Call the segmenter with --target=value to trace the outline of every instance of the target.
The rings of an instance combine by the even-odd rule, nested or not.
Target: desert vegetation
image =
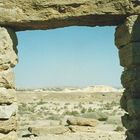
[[[101,93],[89,92],[70,92],[66,93],[62,89],[53,90],[53,92],[44,90],[42,91],[21,90],[17,92],[19,104],[19,118],[18,116],[19,128],[18,134],[21,139],[29,139],[33,138],[39,140],[45,140],[49,139],[56,140],[60,139],[69,140],[72,135],[76,140],[81,140],[81,139],[85,140],[86,138],[89,140],[93,139],[98,140],[111,140],[115,136],[116,140],[121,140],[125,139],[125,129],[121,123],[121,117],[124,113],[122,109],[120,108],[119,101],[122,94],[121,92],[108,92],[104,93],[100,92]]]

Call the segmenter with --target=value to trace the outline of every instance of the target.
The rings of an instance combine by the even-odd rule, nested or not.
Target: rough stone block
[[[139,87],[140,83],[140,67],[134,67],[136,68],[131,68],[126,70],[122,73],[121,80],[121,82],[124,88],[127,89],[127,93],[130,93],[126,95],[128,96],[130,95],[132,97],[140,97],[140,85]]]
[[[14,88],[15,88],[15,81],[13,80],[15,80],[14,76],[14,72],[11,70],[7,70],[5,71],[1,71],[0,74],[0,88],[4,88],[3,87],[8,89],[11,88],[9,89]]]
[[[123,127],[124,125],[126,129],[135,131],[139,131],[140,129],[140,120],[138,120],[129,116],[130,115],[126,114],[122,117],[122,121]]]
[[[140,92],[135,92],[135,88],[134,90],[129,88],[128,90],[127,87],[123,93],[125,97],[126,95],[127,99],[136,98],[140,98]]]
[[[129,115],[134,117],[139,118],[140,116],[140,99],[129,99],[127,102],[127,108]]]
[[[121,25],[116,28],[115,39],[115,43],[118,48],[122,48],[121,47],[126,45],[130,43],[131,42],[140,42],[140,33],[139,29],[140,25],[140,16],[136,15],[131,16],[127,17],[127,18],[124,24]]]
[[[8,133],[12,131],[16,131],[17,127],[17,120],[16,116],[12,116],[9,120],[0,120],[0,133],[4,133],[4,134]]]
[[[70,125],[74,125],[83,126],[89,126],[96,127],[99,123],[99,121],[94,119],[90,119],[78,117],[71,117],[67,119],[67,123]]]
[[[69,128],[64,126],[50,126],[46,125],[48,126],[42,125],[44,126],[32,126],[27,129],[31,132],[31,133],[36,135],[39,136],[45,136],[49,134],[54,134],[58,135],[59,134],[63,134],[69,132],[70,132]]]
[[[125,87],[124,88],[128,91],[130,91],[128,93],[130,94],[127,96],[131,97],[138,97],[139,99],[140,95],[140,80],[138,80],[131,82],[128,87],[128,85]],[[129,95],[130,95],[131,96],[129,96]]]
[[[140,43],[131,43],[125,46],[119,50],[120,64],[121,66],[129,68],[136,67],[138,65],[139,67],[140,63]]]
[[[123,95],[122,96],[120,100],[120,102],[121,108],[125,110],[126,112],[127,110],[127,96]]]
[[[131,83],[137,80],[140,81],[140,67],[134,67],[136,68],[131,68],[124,71],[123,72],[121,76],[121,80],[122,84],[125,88],[129,87]]]
[[[136,10],[136,9],[130,0],[46,0],[48,1],[42,0],[1,0],[0,11],[0,21],[1,25],[6,26],[10,26],[16,29],[17,30],[40,29],[49,29],[76,25],[85,26],[94,26],[101,25],[99,26],[110,25],[118,25],[123,22],[126,17],[130,15],[139,14],[140,12]]]
[[[6,105],[0,106],[0,119],[4,119],[5,120],[6,119],[10,119],[14,114],[15,116],[17,111],[18,107],[17,109],[17,104],[13,104],[9,105]]]
[[[0,133],[0,140],[17,140],[17,133],[14,131],[10,132],[8,134],[4,134]]]
[[[11,104],[15,102],[16,102],[16,91],[13,89],[0,88],[0,105],[3,104]]]
[[[12,29],[8,28],[7,29],[2,27],[0,27],[0,70],[4,70],[15,66],[17,63],[18,58],[17,57],[17,48],[16,50],[17,42],[17,38],[15,33]]]
[[[126,133],[127,137],[126,140],[140,140],[140,136],[139,132],[137,133],[132,132],[134,131],[129,131],[129,129]]]

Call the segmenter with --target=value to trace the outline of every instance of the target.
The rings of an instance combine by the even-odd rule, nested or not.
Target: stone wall
[[[121,104],[122,108],[127,112],[122,118],[123,125],[128,129],[127,133],[127,140],[140,140],[140,134],[138,133],[140,129],[140,93],[140,42],[140,17],[137,15],[140,15],[140,5],[138,1],[132,0],[46,0],[0,0],[0,27],[0,37],[0,140],[16,140],[17,123],[16,119],[17,109],[14,79],[14,74],[11,69],[17,64],[17,38],[15,33],[12,29],[17,31],[21,30],[46,29],[51,29],[69,26],[100,26],[119,25],[116,30],[115,39],[115,43],[119,50],[120,64],[124,67],[124,71],[121,78],[125,91],[123,95],[121,100]]]
[[[140,128],[140,16],[136,15],[135,16],[131,16],[126,19],[125,23],[117,27],[115,37],[115,43],[119,50],[120,63],[124,68],[124,70],[121,77],[122,84],[125,89],[125,90],[121,99],[120,104],[121,102],[121,106],[126,112],[126,113],[122,118],[122,122],[124,126],[125,126],[127,130],[126,134],[127,136],[127,140],[139,140],[140,138],[140,132],[139,134]]]
[[[16,50],[17,42],[17,38],[15,32],[12,30],[13,29],[0,27],[0,140],[16,140],[17,138],[17,132],[16,134],[17,128],[17,116],[16,118],[17,113],[17,109],[16,96],[14,80],[14,74],[12,70],[12,69],[17,63],[17,48]]]

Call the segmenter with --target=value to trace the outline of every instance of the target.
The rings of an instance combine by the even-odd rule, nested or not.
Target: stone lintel
[[[45,29],[52,29],[61,27],[72,26],[103,26],[118,25],[124,22],[124,21],[126,17],[131,15],[140,14],[139,5],[137,5],[128,0],[46,0],[48,1],[40,0],[22,0],[18,1],[8,0],[3,0],[5,1],[1,1],[0,10],[0,25],[15,28],[13,29],[18,30]]]

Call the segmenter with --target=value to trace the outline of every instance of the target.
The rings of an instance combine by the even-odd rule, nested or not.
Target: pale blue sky
[[[51,30],[37,31],[31,31],[17,32],[19,43],[18,47],[19,53],[19,62],[15,69],[16,77],[16,82],[17,88],[32,88],[45,87],[80,86],[99,85],[103,85],[120,86],[120,76],[123,69],[119,66],[118,51],[114,44],[114,37],[115,27],[67,27],[65,28],[55,29]]]

